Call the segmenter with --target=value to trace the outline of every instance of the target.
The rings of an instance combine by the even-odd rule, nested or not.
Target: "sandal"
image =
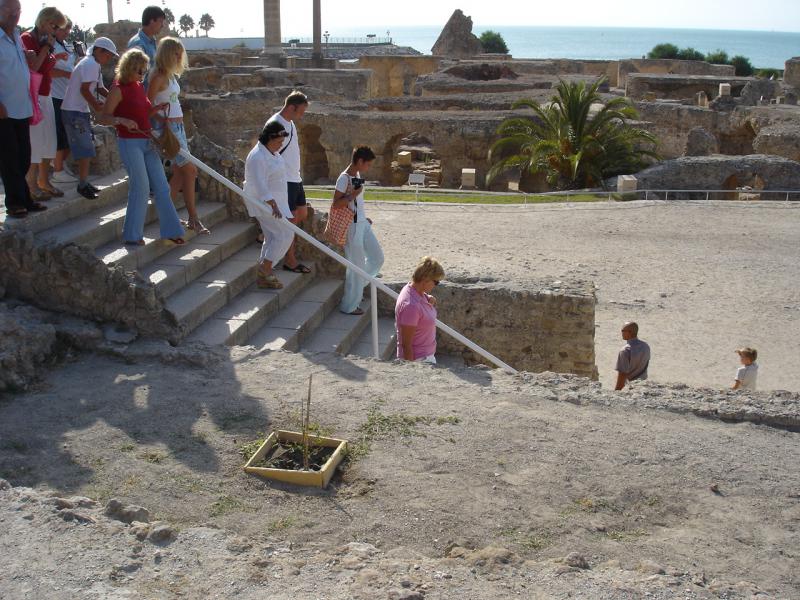
[[[43,204],[40,202],[35,201],[31,203],[31,205],[27,207],[27,211],[30,212],[41,212],[47,210],[48,207]]]
[[[274,274],[265,275],[259,271],[257,275],[257,287],[263,289],[282,289],[283,285]]]
[[[30,196],[33,201],[37,202],[49,200],[54,196],[45,190],[39,189],[30,189]]]
[[[168,238],[168,241],[170,241],[177,245],[183,245],[187,242],[181,237],[178,237],[174,238]]]
[[[126,245],[142,246],[146,245],[144,239],[141,239],[137,241],[124,241],[125,246]]]
[[[201,235],[210,235],[211,231],[202,224],[199,219],[190,220],[186,223],[186,228],[195,231],[196,234]]]
[[[285,264],[283,266],[283,270],[290,271],[295,273],[299,273],[306,274],[311,273],[311,269],[299,262],[295,267],[291,267]]]
[[[13,218],[25,218],[28,214],[28,210],[25,208],[13,208],[7,210],[7,216]]]
[[[355,316],[359,316],[364,314],[364,310],[360,308],[357,308],[353,311],[348,313],[343,311],[339,311],[344,313],[345,314]]]
[[[46,193],[53,197],[63,197],[65,192],[53,186],[48,184],[49,185],[42,187],[41,185],[40,188],[41,190]]]

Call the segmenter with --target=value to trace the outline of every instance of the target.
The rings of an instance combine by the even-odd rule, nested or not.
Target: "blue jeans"
[[[142,239],[148,204],[149,190],[153,190],[159,221],[161,238],[175,238],[184,236],[184,231],[170,196],[170,191],[161,160],[149,139],[139,138],[117,138],[120,156],[129,176],[128,204],[123,229],[123,240],[127,242],[135,242]]]
[[[380,270],[384,261],[384,255],[380,245],[372,230],[371,225],[365,221],[352,224],[348,229],[348,238],[345,247],[345,257],[354,264],[360,267],[370,275],[374,277]],[[349,313],[355,310],[362,303],[364,287],[368,282],[350,269],[346,273],[344,293],[340,306],[342,312]]]

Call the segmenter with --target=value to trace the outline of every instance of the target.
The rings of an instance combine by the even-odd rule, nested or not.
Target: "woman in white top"
[[[284,257],[295,236],[289,227],[288,217],[292,214],[289,208],[286,169],[283,159],[279,152],[284,140],[289,134],[279,122],[269,122],[263,129],[255,146],[249,153],[245,163],[245,177],[244,188],[246,203],[250,215],[258,219],[265,237],[262,247],[257,274],[257,284],[259,288],[279,289],[283,286],[273,271],[273,266]]]
[[[174,133],[182,149],[189,150],[183,119],[183,114],[179,99],[180,91],[178,79],[188,65],[186,50],[177,38],[167,37],[159,41],[154,66],[149,74],[148,97],[153,105],[162,104],[169,104],[168,112],[162,115],[158,115],[152,119],[153,131],[156,136],[162,135],[165,125]],[[182,190],[189,218],[186,226],[199,234],[208,234],[212,233],[199,220],[196,207],[195,186],[197,175],[197,168],[179,153],[172,161],[173,175],[170,180],[170,190],[173,203]]]
[[[54,34],[55,40],[54,52],[60,57],[51,73],[52,75],[51,94],[55,115],[57,143],[57,149],[53,164],[53,172],[52,181],[56,183],[76,183],[77,179],[65,166],[65,161],[70,152],[67,136],[61,117],[61,105],[64,99],[69,80],[76,63],[76,52],[74,47],[66,41],[70,34],[73,25],[68,16],[65,27],[56,30]]]

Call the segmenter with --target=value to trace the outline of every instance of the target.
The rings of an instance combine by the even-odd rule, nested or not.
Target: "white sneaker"
[[[63,184],[74,183],[79,180],[65,171],[67,170],[60,171],[55,171],[50,179],[55,183],[61,183]]]

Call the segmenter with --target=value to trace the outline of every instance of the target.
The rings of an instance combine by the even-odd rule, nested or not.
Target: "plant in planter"
[[[302,432],[294,432],[281,430],[273,431],[259,447],[243,467],[246,472],[272,479],[298,485],[311,486],[323,488],[327,486],[337,467],[344,458],[348,441],[339,439],[310,434],[310,415],[312,376],[309,376],[308,394],[302,413]]]

